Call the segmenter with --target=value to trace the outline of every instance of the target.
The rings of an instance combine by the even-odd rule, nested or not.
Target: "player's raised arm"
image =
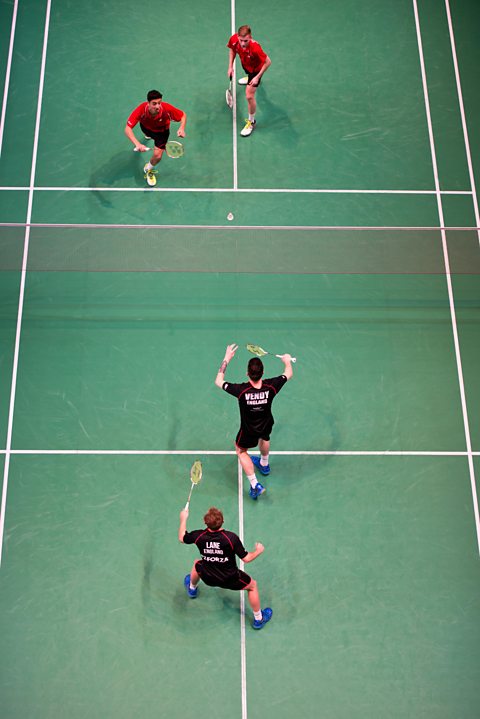
[[[284,365],[284,371],[283,373],[287,378],[288,381],[293,376],[292,359],[292,358],[290,354],[285,354],[278,357],[283,361]]]
[[[179,541],[183,543],[183,538],[185,534],[186,530],[186,526],[187,520],[189,514],[189,510],[187,509],[182,509],[180,512],[180,520],[178,536]]]
[[[231,360],[234,356],[238,348],[238,345],[232,344],[227,346],[224,358],[221,364],[216,377],[215,381],[216,387],[222,388],[224,381],[224,377],[227,366]]]

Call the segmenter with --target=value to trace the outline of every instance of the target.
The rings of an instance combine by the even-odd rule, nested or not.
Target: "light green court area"
[[[413,0],[340,1],[334,4],[267,0],[256,7],[235,1],[233,27],[247,22],[273,61],[257,93],[257,128],[250,138],[239,137],[246,111],[245,90],[237,85],[234,114],[224,104],[232,4],[215,2],[172,4],[51,0],[43,80],[40,75],[48,0],[19,0],[0,159],[0,458],[3,527],[0,578],[0,690],[2,719],[158,719],[306,719],[477,719],[480,696],[480,600],[478,499],[480,467],[480,251],[478,217],[469,168],[480,177],[478,2],[450,0],[469,145],[464,134],[445,2],[417,0],[418,14],[440,195],[436,191]],[[239,422],[236,402],[213,385],[226,344],[241,345],[226,375],[230,381],[244,380],[250,342],[298,356],[293,377],[275,401],[270,474],[265,495],[252,503],[232,446]],[[266,552],[247,568],[259,585],[263,605],[273,607],[273,620],[260,632],[253,632],[248,601],[243,612],[239,594],[201,585],[196,601],[188,599],[182,583],[198,554],[177,541],[178,514],[189,494],[189,468],[196,457],[203,461],[203,480],[193,493],[189,529],[201,527],[203,514],[213,504],[224,510],[226,527],[243,535],[248,550],[261,540]],[[143,162],[123,134],[126,118],[152,87],[189,115],[181,160],[163,158],[154,192],[144,185]],[[6,86],[14,0],[0,0],[0,94]],[[275,357],[265,357],[266,376],[278,375],[283,365]],[[40,89],[42,98],[39,124],[35,120]]]
[[[231,381],[243,381],[249,356],[244,345],[260,338],[267,348],[283,352],[288,344],[299,355],[298,375],[276,401],[277,430],[274,447],[293,450],[339,449],[465,450],[465,439],[455,373],[455,361],[445,281],[441,276],[252,275],[172,273],[29,273],[23,321],[22,354],[19,366],[13,448],[84,449],[231,449],[238,422],[236,403],[213,386],[218,360],[227,344],[235,341],[243,347],[226,374]],[[274,358],[265,358],[266,377],[280,373],[282,365]],[[260,282],[263,289],[261,298],[255,292]]]
[[[427,717],[475,716],[477,684],[479,586],[467,467],[465,458],[279,458],[274,458],[265,501],[245,506],[245,542],[248,548],[261,539],[267,550],[249,569],[258,582],[264,603],[274,607],[274,620],[261,635],[246,627],[249,715],[253,717],[307,716],[312,705],[321,705],[323,716],[350,717],[419,715]],[[207,716],[215,683],[216,716],[241,716],[239,701],[240,652],[238,594],[201,587],[196,601],[187,599],[181,582],[196,555],[193,548],[177,544],[177,506],[188,490],[186,458],[17,457],[12,465],[7,528],[8,551],[2,568],[1,611],[9,620],[3,628],[2,676],[5,716],[47,717],[59,712],[71,716],[157,717],[159,713],[185,717]],[[221,499],[228,527],[237,527],[236,467],[233,457],[204,457],[205,478],[193,495],[190,527],[200,525],[203,508]]]

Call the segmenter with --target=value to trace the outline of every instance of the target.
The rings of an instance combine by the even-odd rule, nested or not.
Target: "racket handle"
[[[291,361],[292,363],[296,363],[296,361],[297,361],[295,357],[291,357]],[[277,354],[276,357],[281,358],[282,358],[282,356]]]
[[[134,152],[147,152],[152,148],[148,148],[147,146],[146,150],[140,150],[139,148],[135,147],[133,149]]]
[[[189,508],[189,501],[187,501],[186,506],[185,504],[184,510],[188,510]]]

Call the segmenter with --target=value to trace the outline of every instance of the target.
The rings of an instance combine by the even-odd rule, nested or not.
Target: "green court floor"
[[[158,719],[291,719],[477,719],[480,699],[480,524],[478,509],[480,462],[480,282],[479,215],[475,181],[480,161],[478,71],[480,6],[473,0],[373,0],[357,3],[215,2],[173,4],[50,0],[0,0],[0,330],[0,461],[2,492],[0,523],[0,690],[2,719]],[[241,346],[226,375],[235,382],[245,378],[248,341],[298,356],[293,377],[275,401],[270,475],[262,499],[252,503],[233,448],[239,418],[236,402],[213,385],[227,343]],[[261,540],[266,552],[248,567],[274,617],[261,633],[251,630],[251,610],[238,594],[201,586],[196,601],[187,598],[182,582],[197,554],[177,540],[178,514],[188,494],[190,464],[200,457],[205,476],[193,496],[188,528],[201,527],[203,514],[212,504],[224,510],[225,526],[241,535],[248,550]],[[162,159],[156,189],[146,187],[140,158],[123,135],[127,116],[153,86],[189,116],[181,160]],[[233,114],[224,103],[230,29],[248,22],[273,61],[257,93],[257,129],[247,140],[239,135],[246,112],[244,90],[237,85]],[[265,357],[266,377],[280,373],[282,365],[275,357]]]

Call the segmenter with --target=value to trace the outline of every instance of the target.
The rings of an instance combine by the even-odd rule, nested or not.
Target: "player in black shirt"
[[[274,422],[271,407],[274,398],[283,386],[293,375],[291,357],[288,353],[281,356],[284,366],[284,373],[280,376],[268,379],[262,379],[264,369],[262,361],[257,357],[250,359],[247,369],[248,382],[237,384],[225,382],[224,377],[226,368],[238,348],[237,344],[227,345],[226,353],[215,380],[216,385],[230,394],[238,398],[240,411],[241,425],[236,437],[235,444],[237,454],[242,467],[250,483],[249,496],[255,500],[265,491],[265,487],[256,480],[255,472],[256,466],[264,477],[270,473],[269,459],[270,443],[270,435]],[[247,449],[259,446],[261,457],[248,455]]]
[[[262,611],[256,581],[236,566],[236,555],[246,563],[253,561],[265,550],[261,543],[256,543],[254,552],[247,552],[240,539],[235,533],[222,529],[224,519],[221,511],[212,506],[203,518],[207,528],[189,532],[185,529],[189,512],[185,509],[180,512],[179,541],[189,545],[195,543],[200,552],[202,559],[195,561],[190,573],[185,577],[184,584],[189,598],[196,598],[198,591],[197,586],[201,578],[207,585],[233,590],[246,590],[248,594],[248,599],[254,615],[253,628],[260,629],[269,621],[273,613],[271,608],[266,608]]]

